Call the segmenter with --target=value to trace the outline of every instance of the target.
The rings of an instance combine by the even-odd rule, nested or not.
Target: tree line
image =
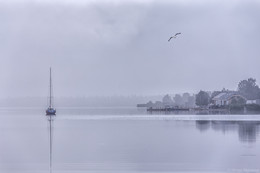
[[[245,80],[241,80],[238,84],[237,88],[237,92],[248,100],[253,100],[260,99],[260,89],[256,82],[256,79],[250,78],[249,78]],[[210,94],[209,92],[203,91],[201,90],[196,96],[195,102],[197,106],[208,106],[211,102],[212,104],[212,99],[219,94],[223,92],[228,92],[229,90],[224,89],[221,91],[214,91]]]

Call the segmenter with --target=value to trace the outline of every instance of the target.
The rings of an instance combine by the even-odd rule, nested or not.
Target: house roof
[[[226,101],[230,99],[232,98],[230,97],[237,96],[244,98],[246,100],[248,100],[237,92],[233,91],[231,92],[224,92],[219,94],[212,99],[215,100],[221,100]]]
[[[227,93],[220,93],[214,97],[213,100],[217,100],[221,98],[222,96],[226,94]]]

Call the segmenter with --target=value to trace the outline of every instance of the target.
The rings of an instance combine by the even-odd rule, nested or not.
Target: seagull
[[[178,37],[176,36],[182,33],[176,33],[175,35],[170,37],[168,41],[169,41],[173,38],[174,38]]]

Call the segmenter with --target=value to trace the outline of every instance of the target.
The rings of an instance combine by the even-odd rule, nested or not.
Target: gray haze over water
[[[259,21],[260,13],[260,1],[206,1],[202,0],[192,1],[86,1],[7,1],[0,0],[0,19],[1,23],[0,32],[0,94],[1,98],[23,96],[46,96],[48,92],[48,68],[52,65],[53,71],[55,96],[120,95],[129,95],[133,94],[142,95],[160,94],[184,92],[196,92],[200,90],[219,90],[223,88],[236,89],[238,82],[243,79],[253,77],[260,81],[259,65],[260,25]],[[166,40],[177,32],[182,32],[179,36],[170,43]]]

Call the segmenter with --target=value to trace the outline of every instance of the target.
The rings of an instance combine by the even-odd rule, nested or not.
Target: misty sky
[[[147,95],[189,92],[197,92],[201,90],[220,90],[224,87],[228,89],[236,89],[239,81],[251,77],[256,78],[258,83],[260,82],[260,48],[260,1],[225,0],[165,1],[158,0],[132,1],[128,0],[120,1],[98,0],[94,1],[65,0],[39,1],[8,1],[0,0],[0,97],[41,96],[47,96],[48,90],[48,84],[49,67],[53,67],[54,96],[61,96],[124,95]],[[183,33],[177,38],[168,43],[168,38],[177,32]]]

